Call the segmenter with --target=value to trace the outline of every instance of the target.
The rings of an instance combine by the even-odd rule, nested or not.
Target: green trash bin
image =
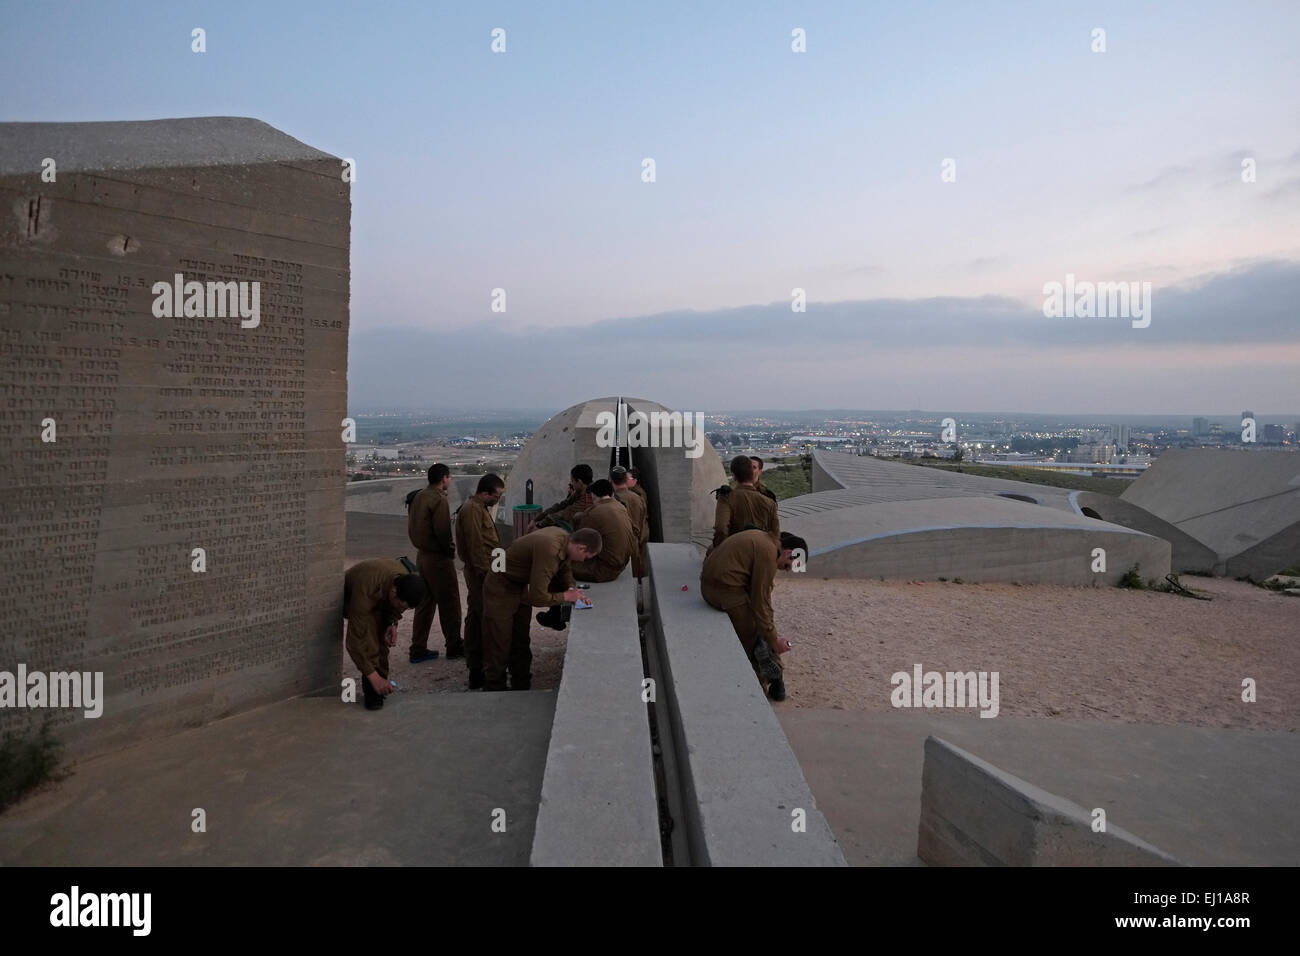
[[[513,532],[516,539],[522,536],[527,532],[529,524],[538,518],[542,510],[541,506],[536,504],[522,504],[513,506]]]

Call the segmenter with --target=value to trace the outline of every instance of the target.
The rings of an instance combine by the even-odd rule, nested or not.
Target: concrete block
[[[543,782],[531,859],[532,866],[659,866],[663,864],[647,705],[642,698],[643,672],[636,606],[636,584],[628,568],[616,581],[592,584],[589,592],[595,607],[572,612]]]
[[[917,856],[933,866],[1181,866],[1175,858],[1109,822],[1105,832],[1093,832],[1091,814],[1082,807],[1022,780],[933,735],[925,740]]]
[[[692,864],[726,866],[843,866],[845,862],[834,836],[819,809],[768,700],[764,696],[726,615],[705,604],[698,585],[702,558],[696,546],[684,544],[650,544],[653,635],[666,676],[658,696],[669,718],[682,784],[687,829]]]
[[[0,287],[1,377],[7,418],[0,428],[0,614],[8,625],[0,641],[0,669],[103,674],[103,715],[89,720],[76,708],[0,711],[4,729],[25,733],[47,715],[71,758],[101,752],[286,697],[339,686],[344,522],[344,450],[340,429],[346,412],[350,199],[339,161],[255,120],[225,117],[142,122],[0,124]],[[248,326],[206,283],[260,293],[257,320]],[[171,285],[177,273],[209,294],[185,299],[180,315],[162,310],[155,284]],[[42,180],[42,156],[57,159],[57,181]],[[206,571],[192,565],[195,548],[204,549]],[[41,434],[45,418],[55,421],[54,441]]]

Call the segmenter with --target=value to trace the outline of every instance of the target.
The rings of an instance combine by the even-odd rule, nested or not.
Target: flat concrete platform
[[[491,694],[394,695],[378,713],[328,697],[287,700],[79,764],[70,777],[42,789],[0,815],[0,865],[528,865],[555,702],[553,690]],[[206,833],[191,832],[194,808],[206,810]],[[494,810],[504,810],[505,831],[493,831]]]
[[[848,862],[853,865],[923,865],[916,855],[925,737],[934,733],[1004,770],[1087,808],[1104,807],[1109,825],[1124,829],[1190,865],[1300,865],[1300,734],[1067,721],[1029,718],[942,716],[913,712],[883,714],[858,711],[799,709],[778,716],[810,787]]]

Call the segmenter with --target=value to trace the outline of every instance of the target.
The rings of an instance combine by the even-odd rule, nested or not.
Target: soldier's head
[[[420,574],[406,574],[396,579],[389,592],[389,603],[396,610],[401,612],[413,607],[417,607],[424,601],[426,594],[426,586]]]
[[[603,541],[600,533],[593,528],[580,528],[571,533],[568,538],[567,551],[569,559],[576,562],[584,561],[594,557],[599,554],[603,546]]]
[[[446,464],[436,463],[429,468],[428,475],[428,479],[429,485],[438,487],[445,491],[450,486],[450,469]]]
[[[606,479],[600,479],[593,482],[588,488],[588,492],[598,499],[603,499],[610,498],[614,492],[614,488],[611,482]]]
[[[627,488],[629,485],[629,470],[622,466],[616,466],[610,470],[609,479],[615,489]]]
[[[755,481],[760,480],[764,465],[763,460],[757,456],[750,456],[750,460],[753,465],[754,479]]]
[[[593,470],[588,464],[580,464],[575,466],[571,470],[571,479],[569,485],[571,493],[579,493],[584,492],[593,480]]]
[[[640,476],[639,469],[635,467],[631,467],[627,469],[627,483],[629,488],[634,488],[639,484]]]
[[[476,496],[485,505],[490,507],[498,503],[502,495],[504,487],[504,482],[497,474],[489,473],[481,477],[476,488]]]
[[[802,537],[785,532],[781,532],[781,540],[780,551],[777,562],[778,570],[790,570],[794,563],[796,556],[806,563],[808,552],[808,544]]]
[[[754,475],[754,468],[752,460],[748,456],[742,455],[738,455],[730,462],[730,470],[737,483],[746,484],[752,482]]]

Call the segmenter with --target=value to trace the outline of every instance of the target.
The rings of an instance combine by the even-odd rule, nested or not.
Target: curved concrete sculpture
[[[1215,573],[1261,579],[1300,562],[1300,455],[1287,451],[1216,449],[1181,449],[1164,452],[1143,476],[1125,490],[1122,499],[1167,521],[1215,552]]]
[[[1214,551],[1178,527],[1123,498],[1092,492],[1079,491],[1071,493],[1071,500],[1082,515],[1125,527],[1164,539],[1171,544],[1171,566],[1174,570],[1204,573],[1213,573],[1217,562]]]
[[[887,461],[872,457],[818,450],[813,453],[812,484],[813,492],[850,489],[858,493],[857,503],[957,497],[1008,497],[1068,512],[1079,513],[1070,500],[1071,490],[1007,479],[969,475],[933,468]]]
[[[1143,533],[1061,510],[999,497],[965,496],[853,504],[850,491],[814,493],[781,503],[781,527],[809,540],[809,572],[820,577],[933,579],[959,577],[967,581],[1009,581],[1074,585],[1113,584],[1137,562],[1144,577],[1161,576],[1169,572],[1170,548],[1168,542]],[[1096,548],[1105,549],[1105,571],[1093,571]]]
[[[1128,499],[1128,492],[1119,497],[1093,492],[1071,490],[1008,479],[972,475],[820,450],[813,452],[813,492],[839,491],[838,506],[906,500],[910,501],[952,497],[999,498],[1032,503],[1130,529],[1168,541],[1171,547],[1169,565],[1173,570],[1211,573],[1218,563],[1214,550],[1176,525]],[[807,506],[820,511],[825,504],[800,504],[802,498],[783,502],[781,514],[800,514]],[[1144,576],[1153,576],[1143,564]]]
[[[534,482],[534,502],[546,507],[565,497],[571,468],[580,463],[590,464],[596,477],[607,476],[617,450],[603,440],[600,413],[618,414],[619,397],[609,397],[582,402],[556,414],[534,433],[521,452],[507,479],[499,520],[508,521],[514,506],[525,503],[525,486],[528,479]],[[689,440],[699,442],[697,457],[689,457],[685,447],[632,447],[630,463],[639,468],[650,504],[652,540],[670,542],[706,541],[711,537],[715,502],[710,492],[727,480],[721,461],[701,430]],[[667,416],[678,414],[657,403],[643,399],[623,397],[629,416],[637,412]]]

